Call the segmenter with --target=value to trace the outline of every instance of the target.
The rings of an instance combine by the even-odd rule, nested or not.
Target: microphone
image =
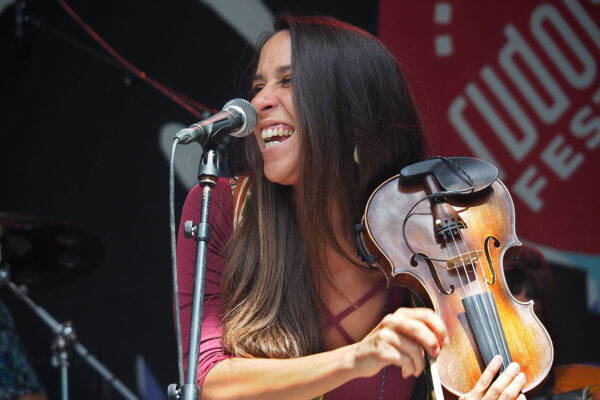
[[[256,126],[258,117],[257,112],[253,105],[244,99],[236,98],[228,102],[224,105],[223,110],[178,132],[174,137],[179,139],[181,144],[188,144],[194,142],[199,142],[203,145],[220,141],[229,134],[235,137],[243,137],[251,134]]]

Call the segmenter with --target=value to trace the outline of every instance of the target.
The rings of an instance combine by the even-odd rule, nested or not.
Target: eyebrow
[[[291,65],[284,65],[279,67],[275,70],[278,75],[283,74],[290,71],[291,69]],[[264,78],[262,74],[256,74],[253,79],[253,82],[260,80],[263,80]]]

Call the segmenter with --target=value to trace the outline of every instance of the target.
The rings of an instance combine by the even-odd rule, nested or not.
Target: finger
[[[413,374],[416,378],[422,373],[426,366],[425,357],[423,348],[419,346],[414,346],[416,347],[411,347],[411,349],[408,353],[415,367]]]
[[[430,328],[433,333],[437,336],[440,345],[448,344],[449,338],[447,328],[442,319],[432,309],[423,307],[419,307],[415,308],[400,308],[395,312],[408,318],[418,319]]]
[[[388,342],[382,341],[378,343],[378,351],[380,351],[382,360],[387,364],[392,364],[400,368],[401,368],[403,378],[406,378],[414,374],[415,368],[411,357],[401,353],[397,348]]]
[[[502,358],[500,355],[496,355],[490,362],[482,374],[471,392],[477,396],[477,398],[481,398],[486,392],[490,386],[494,377],[502,365]]]
[[[526,397],[521,393],[524,386],[526,382],[526,378],[524,373],[520,372],[509,384],[503,391],[501,396],[498,400],[512,400],[518,397]]]
[[[384,327],[394,330],[399,335],[407,337],[418,344],[420,347],[424,347],[429,354],[433,357],[437,357],[441,350],[441,345],[435,333],[424,323],[418,319],[407,317],[401,314],[391,314],[386,316],[382,322]]]
[[[513,382],[519,373],[520,371],[520,367],[518,363],[512,362],[498,377],[492,384],[485,395],[483,400],[491,400],[500,399],[501,395],[504,400],[509,400],[509,399],[502,396],[504,392]],[[515,398],[520,391],[520,387],[516,394],[510,400]]]
[[[379,336],[381,341],[385,342],[391,345],[403,356],[410,362],[411,368],[405,370],[408,371],[406,376],[412,375],[417,376],[425,369],[425,362],[424,353],[422,347],[407,337],[402,335],[399,335],[393,330],[388,327],[381,329]]]

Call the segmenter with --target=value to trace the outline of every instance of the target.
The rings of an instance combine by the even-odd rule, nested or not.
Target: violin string
[[[484,284],[484,290],[481,285],[481,281],[478,279],[477,270],[477,262],[473,258],[469,250],[469,246],[462,232],[458,231],[462,241],[466,248],[470,260],[474,270],[475,279],[480,290],[483,306],[487,320],[491,328],[495,325],[498,331],[492,330],[491,334],[492,334],[496,352],[500,352],[501,349],[506,352],[502,354],[508,354],[508,350],[505,346],[504,342],[498,333],[502,331],[501,325],[496,312],[491,302],[492,295],[487,284]],[[503,356],[503,364],[505,368],[508,365],[504,365],[508,358]],[[489,293],[489,296],[482,296],[485,292]],[[482,264],[481,266],[482,277],[484,277]],[[466,235],[472,241],[471,235]],[[471,244],[477,251],[477,247]]]
[[[477,261],[474,262],[469,252],[469,256],[472,264],[476,270],[478,265],[484,282],[485,291],[490,293],[489,299],[484,300],[484,305],[485,307],[487,302],[492,311],[490,314],[494,320],[493,324],[490,322],[491,325],[496,325],[498,332],[502,332],[502,326],[497,311],[496,313],[492,303],[493,296],[485,278],[485,274],[483,266],[482,257],[478,257]],[[509,350],[505,342],[502,338],[497,338],[495,334],[494,335],[495,341],[500,341],[500,346],[496,343],[498,352],[502,348],[505,355],[509,355]],[[508,357],[503,357],[503,364],[504,368],[508,367]],[[477,246],[474,245],[472,237],[470,235],[466,235],[469,240],[471,241],[471,245],[477,250]],[[459,232],[462,240],[466,245],[466,240],[460,231]],[[479,286],[481,291],[481,283],[478,281]],[[475,271],[475,276],[477,276],[477,271]],[[490,265],[490,269],[492,268]]]
[[[444,233],[443,236],[444,240],[446,243],[446,248],[450,251],[450,255],[452,255],[451,244],[449,243],[448,236],[450,236],[446,233]],[[458,275],[460,282],[461,287],[464,293],[466,290],[466,286],[460,273],[456,274]],[[455,257],[448,257],[448,261],[449,260]],[[468,275],[466,275],[467,281],[468,279]]]
[[[484,305],[484,310],[482,310],[479,304],[476,300],[476,294],[471,283],[469,276],[467,267],[466,267],[464,258],[461,255],[460,249],[457,243],[453,232],[451,227],[449,231],[455,248],[457,253],[460,258],[463,270],[467,279],[469,288],[474,301],[473,301],[477,314],[477,316],[482,327],[485,326],[484,322],[486,318],[491,324],[488,312],[485,309],[485,302]],[[483,336],[486,341],[489,348],[491,348],[491,341],[487,334]],[[460,229],[457,223],[455,221],[454,226],[460,235]],[[462,285],[462,278],[460,278],[460,272],[458,272],[459,278]],[[466,295],[467,290],[463,288],[465,295]],[[477,274],[475,274],[475,279],[477,279]],[[468,253],[468,246],[467,248],[467,255]],[[493,338],[496,343],[495,336],[494,338]]]
[[[450,233],[444,233],[443,236],[445,243],[446,241],[447,248],[452,256],[452,252],[451,248],[454,248],[458,258],[459,256],[461,261],[463,271],[465,275],[465,278],[468,284],[466,286],[460,272],[460,267],[456,268],[459,279],[463,292],[466,297],[467,291],[467,287],[469,288],[472,296],[475,300],[475,294],[472,287],[467,268],[464,262],[464,258],[460,255],[460,250],[457,244],[451,227],[449,230]],[[484,318],[483,314],[486,314],[481,309],[478,302],[474,301],[476,312],[476,316],[479,320],[480,325],[484,327]],[[491,342],[487,335],[483,335],[484,338],[488,347],[491,347]],[[450,237],[452,238],[453,246],[448,239]],[[456,257],[449,257],[448,260],[449,260]],[[455,225],[458,230],[458,225],[455,224]]]
[[[494,308],[491,302],[491,297],[492,295],[487,284],[483,284],[485,289],[483,289],[477,274],[477,264],[473,258],[470,251],[469,245],[461,231],[457,230],[465,247],[474,271],[475,279],[479,288],[480,293],[488,292],[490,297],[481,295],[484,310],[487,320],[491,328],[495,325],[498,331],[492,330],[491,334],[493,339],[496,351],[498,352],[502,349],[506,352],[502,354],[508,354],[504,342],[501,337],[498,336],[498,332],[502,331],[500,323]],[[466,235],[471,241],[471,245],[477,252],[477,247],[473,245],[471,235]],[[507,362],[507,357],[503,357],[503,364]],[[483,268],[481,268],[483,278]]]

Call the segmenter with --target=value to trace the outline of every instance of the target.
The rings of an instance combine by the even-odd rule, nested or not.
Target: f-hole
[[[436,269],[431,260],[428,256],[423,253],[419,253],[417,254],[413,254],[410,260],[411,266],[416,267],[418,266],[417,256],[422,259],[426,262],[430,270],[432,276],[436,285],[441,292],[446,295],[449,295],[453,293],[455,289],[454,285],[450,285],[450,291],[445,289],[442,284],[439,276]]]
[[[492,278],[491,283],[486,276],[484,276],[485,280],[489,285],[493,285],[496,280],[495,272],[494,271],[494,266],[491,257],[489,243],[492,239],[494,241],[493,243],[494,247],[499,248],[500,244],[499,240],[493,236],[488,236],[484,242],[484,247],[487,261],[490,272]]]

